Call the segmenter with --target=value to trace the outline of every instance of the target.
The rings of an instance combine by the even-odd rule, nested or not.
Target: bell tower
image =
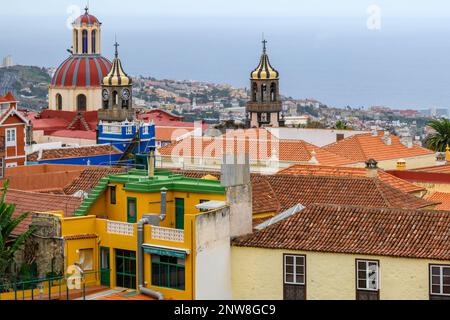
[[[282,114],[282,104],[279,93],[279,72],[272,67],[269,60],[266,47],[267,42],[264,38],[263,42],[263,50],[258,67],[253,72],[252,70],[250,78],[251,84],[251,98],[247,105],[246,112],[246,124],[248,128],[271,127],[280,127],[284,126],[284,117]]]
[[[102,109],[98,111],[99,120],[106,121],[118,121],[133,120],[135,116],[132,106],[132,79],[127,75],[123,69],[121,61],[119,58],[118,49],[119,45],[116,40],[115,47],[115,57],[112,64],[111,70],[108,75],[105,76],[102,82]]]

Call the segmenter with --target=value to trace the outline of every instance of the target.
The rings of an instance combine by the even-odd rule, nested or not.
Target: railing
[[[111,234],[116,234],[128,236],[134,236],[134,225],[132,224],[121,222],[111,221],[107,221],[107,232]]]
[[[163,240],[183,243],[184,241],[184,230],[175,229],[171,228],[167,228],[152,226],[151,231],[151,235],[152,239],[159,240]]]
[[[7,284],[0,284],[0,300],[67,300],[86,299],[86,293],[94,289],[98,289],[96,287],[103,274],[109,276],[111,270],[101,270],[103,271],[84,272],[81,278],[73,275],[68,275],[52,277],[40,278],[24,281],[14,282]]]

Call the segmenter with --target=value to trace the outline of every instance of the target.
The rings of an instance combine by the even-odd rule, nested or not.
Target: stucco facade
[[[380,300],[398,299],[411,300],[429,300],[429,264],[448,265],[450,261],[445,261],[376,256],[312,252],[240,247],[232,246],[232,281],[233,299],[239,299],[246,300],[250,299],[277,300],[283,299],[283,254],[306,255],[306,299],[311,300],[354,300],[356,296],[355,263],[356,259],[378,260],[380,269]]]

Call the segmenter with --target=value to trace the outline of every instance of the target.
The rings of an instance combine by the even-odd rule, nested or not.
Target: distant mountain
[[[47,101],[48,87],[51,81],[51,78],[47,69],[33,66],[22,66],[18,65],[12,67],[4,68],[0,68],[0,94],[4,94],[9,91],[12,91],[13,93],[20,102],[20,107],[38,110],[47,106]]]

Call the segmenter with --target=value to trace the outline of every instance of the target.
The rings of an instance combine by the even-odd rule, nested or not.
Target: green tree
[[[349,130],[351,129],[344,121],[340,120],[338,120],[335,125],[335,129],[340,130]]]
[[[30,213],[25,213],[14,219],[13,216],[16,206],[15,204],[6,204],[6,195],[8,188],[8,181],[5,181],[4,188],[0,204],[0,285],[3,281],[8,279],[7,273],[13,263],[15,254],[24,244],[26,240],[30,237],[34,230],[31,228],[27,231],[16,236],[12,236],[13,232],[17,227]]]
[[[450,146],[450,121],[446,118],[440,119],[431,120],[427,125],[436,131],[427,137],[425,141],[425,145],[430,149],[437,152],[444,152],[448,143]]]

